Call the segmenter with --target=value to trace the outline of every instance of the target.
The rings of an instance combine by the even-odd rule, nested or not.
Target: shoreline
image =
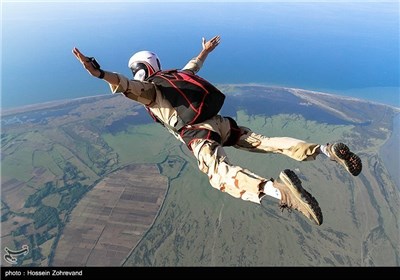
[[[387,106],[395,110],[400,112],[400,104],[398,107],[394,105],[384,103],[358,97],[354,97],[350,95],[341,94],[336,92],[330,92],[318,90],[314,90],[292,87],[283,86],[277,85],[271,85],[259,83],[234,83],[220,84],[216,83],[216,87],[239,87],[243,86],[258,87],[269,88],[284,89],[289,91],[294,94],[297,92],[329,96],[340,99],[344,100],[348,100],[361,102],[379,105]],[[9,108],[4,109],[0,109],[0,117],[4,117],[21,113],[34,111],[38,110],[42,110],[48,108],[52,108],[73,102],[77,102],[82,101],[89,99],[96,98],[104,98],[108,96],[111,97],[116,95],[108,93],[103,94],[94,95],[75,98],[49,101],[40,103],[32,104]],[[366,89],[366,91],[370,91],[372,89]],[[395,88],[393,86],[393,91]]]

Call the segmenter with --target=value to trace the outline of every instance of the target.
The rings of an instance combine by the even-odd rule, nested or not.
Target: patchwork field
[[[53,265],[58,266],[119,266],[133,249],[154,222],[165,196],[168,185],[168,178],[160,174],[156,165],[137,165],[133,164],[120,169],[102,180],[85,196],[71,213],[69,221],[64,230],[55,253]]]

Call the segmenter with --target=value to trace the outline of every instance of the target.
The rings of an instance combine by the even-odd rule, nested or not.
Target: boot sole
[[[361,159],[348,148],[348,146],[342,143],[337,143],[332,146],[332,150],[333,154],[337,161],[345,167],[348,172],[354,176],[358,176],[362,170],[362,164]]]
[[[314,221],[317,225],[321,225],[323,221],[323,215],[318,203],[315,198],[302,187],[301,181],[295,173],[288,169],[286,169],[280,173],[279,177],[285,184],[291,192],[301,203],[308,211],[311,215]]]

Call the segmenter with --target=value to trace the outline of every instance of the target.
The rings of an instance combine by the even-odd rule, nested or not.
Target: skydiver
[[[234,119],[217,114],[199,123],[187,124],[182,127],[175,129],[179,117],[176,109],[165,95],[164,88],[153,82],[149,82],[152,76],[162,71],[160,60],[155,53],[148,51],[141,51],[136,53],[129,59],[128,66],[132,71],[133,79],[128,78],[118,73],[102,70],[94,59],[86,56],[75,47],[72,52],[91,76],[102,79],[108,83],[113,94],[120,93],[129,98],[144,105],[155,120],[162,123],[166,129],[187,146],[197,160],[199,169],[208,176],[211,186],[234,197],[260,204],[262,199],[267,196],[278,199],[280,208],[295,209],[317,225],[321,225],[323,221],[323,214],[317,201],[309,192],[304,189],[298,176],[290,169],[283,170],[276,179],[263,177],[255,174],[249,170],[232,164],[229,160],[223,147],[228,146],[252,152],[281,154],[298,161],[306,161],[315,160],[318,155],[324,155],[342,166],[353,176],[358,176],[362,169],[362,163],[360,158],[350,150],[348,146],[342,143],[323,144],[308,143],[302,140],[288,137],[269,137],[258,134],[246,127],[239,126]],[[202,49],[198,55],[190,60],[180,71],[196,75],[203,65],[207,57],[220,43],[220,36],[216,36],[207,41],[202,37]]]

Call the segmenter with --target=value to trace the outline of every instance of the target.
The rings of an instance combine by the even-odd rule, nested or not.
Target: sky
[[[127,62],[132,54],[141,50],[151,50],[157,53],[164,69],[183,67],[189,59],[197,55],[201,49],[201,38],[221,35],[221,44],[208,58],[199,74],[214,83],[256,83],[300,88],[344,95],[375,101],[400,107],[399,10],[399,2],[355,1],[351,2],[343,1],[304,2],[300,1],[265,1],[243,2],[205,1],[201,2],[177,1],[172,2],[104,1],[2,1],[1,108],[5,109],[43,102],[111,93],[107,84],[89,76],[72,54],[72,48],[77,47],[86,55],[95,57],[105,70],[118,72],[130,77]]]

